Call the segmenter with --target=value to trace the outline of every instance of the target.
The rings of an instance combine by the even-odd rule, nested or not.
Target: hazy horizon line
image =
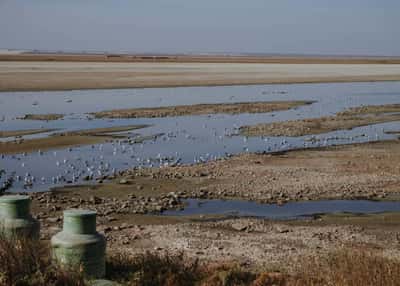
[[[0,47],[0,53],[5,51],[14,52],[20,52],[20,54],[36,53],[41,54],[83,54],[94,55],[109,54],[132,55],[139,55],[160,56],[164,55],[175,56],[183,56],[187,55],[196,56],[285,56],[314,57],[316,56],[321,57],[381,57],[385,58],[396,57],[400,57],[400,55],[374,54],[350,54],[340,53],[336,54],[318,53],[280,53],[276,52],[272,53],[254,52],[215,52],[187,51],[189,52],[161,52],[163,51],[154,52],[114,50],[91,50],[93,49],[85,50],[73,49],[59,50],[61,49],[54,50],[32,49]]]

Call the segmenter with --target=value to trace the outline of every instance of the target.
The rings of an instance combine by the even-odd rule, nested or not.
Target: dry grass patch
[[[357,249],[344,249],[325,256],[310,258],[300,265],[296,276],[277,272],[255,272],[247,270],[235,264],[199,264],[197,260],[190,259],[182,253],[177,254],[163,253],[145,253],[140,255],[132,256],[125,253],[120,254],[114,253],[107,258],[107,279],[118,281],[121,285],[144,286],[237,286],[364,286],[372,285],[377,286],[391,286],[400,285],[400,261],[388,259],[371,252]],[[11,286],[37,286],[41,285],[60,286],[82,286],[88,283],[79,271],[66,271],[57,266],[51,258],[50,250],[47,244],[36,241],[26,240],[10,240],[0,237],[0,285]]]
[[[190,261],[185,257],[183,253],[172,255],[167,253],[163,254],[153,253],[148,252],[137,256],[129,256],[123,253],[115,254],[109,257],[107,264],[107,277],[112,280],[116,280],[125,285],[136,285],[151,286],[155,285],[178,286],[185,286],[196,285],[195,283],[201,280],[203,273],[197,261]]]
[[[77,271],[67,271],[63,270],[54,263],[51,257],[49,246],[36,240],[22,239],[7,239],[1,236],[0,239],[0,285],[9,286],[40,286],[44,285],[49,286],[81,286],[86,285],[82,275]]]
[[[302,269],[297,277],[289,280],[287,285],[300,286],[328,286],[332,285],[349,286],[391,286],[400,285],[400,261],[388,259],[368,251],[350,249],[344,249],[324,257],[319,257],[311,259],[303,265]]]

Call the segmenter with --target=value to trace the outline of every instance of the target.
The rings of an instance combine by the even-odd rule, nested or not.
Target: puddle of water
[[[296,137],[255,137],[247,138],[236,134],[240,126],[268,122],[273,122],[330,115],[348,108],[363,105],[374,105],[400,103],[400,82],[386,82],[384,83],[364,83],[244,86],[140,89],[118,90],[96,90],[52,92],[8,92],[0,93],[0,120],[3,116],[5,121],[0,121],[0,130],[15,130],[44,128],[57,129],[61,132],[85,129],[143,124],[152,126],[133,131],[141,136],[162,135],[139,144],[132,144],[123,140],[99,145],[63,149],[45,152],[0,156],[0,168],[7,172],[0,179],[0,185],[11,176],[16,180],[11,191],[24,190],[24,185],[32,185],[28,190],[39,191],[69,183],[82,183],[85,176],[97,177],[133,167],[147,167],[171,164],[191,164],[220,158],[230,154],[236,154],[246,152],[269,152],[343,144],[358,143],[397,138],[395,134],[386,134],[385,131],[399,130],[399,122],[384,123],[347,130],[332,132],[315,136],[316,140],[310,141],[311,136]],[[256,101],[274,101],[307,100],[318,101],[313,104],[286,111],[258,114],[247,114],[229,115],[225,114],[161,118],[109,119],[88,120],[85,113],[107,109],[137,107],[150,107],[187,104]],[[46,122],[12,119],[27,113],[68,113],[66,119]],[[35,134],[30,138],[37,138],[49,134]],[[284,95],[275,91],[285,91]],[[31,106],[36,101],[39,105]]]
[[[279,206],[275,204],[263,204],[255,202],[236,200],[207,200],[189,199],[184,201],[187,205],[184,210],[174,211],[165,211],[162,215],[175,216],[208,215],[228,215],[241,216],[260,217],[272,219],[292,219],[305,217],[320,214],[350,213],[359,214],[368,214],[400,211],[400,202],[387,202],[360,200],[338,200],[320,201],[292,202]]]

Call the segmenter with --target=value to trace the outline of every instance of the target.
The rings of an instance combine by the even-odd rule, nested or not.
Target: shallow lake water
[[[256,202],[252,202],[239,200],[209,200],[189,199],[185,201],[186,205],[184,210],[170,211],[165,211],[162,215],[175,216],[215,215],[241,216],[248,217],[259,217],[273,219],[294,219],[307,217],[319,214],[336,214],[341,213],[364,214],[369,214],[400,211],[400,202],[386,202],[359,200],[335,200],[317,201],[295,202],[288,203],[281,206],[274,204],[261,204]]]
[[[175,164],[192,164],[216,159],[232,154],[247,152],[268,152],[342,144],[390,139],[395,137],[384,132],[400,129],[399,121],[316,135],[316,142],[310,142],[310,136],[296,137],[255,137],[247,138],[238,134],[239,127],[258,123],[317,117],[334,114],[350,107],[400,103],[400,82],[376,83],[299,84],[287,85],[266,85],[244,86],[163,88],[45,92],[0,92],[0,130],[18,130],[43,128],[61,131],[142,124],[152,125],[149,127],[132,131],[131,137],[159,134],[156,138],[145,141],[139,144],[133,144],[124,140],[101,144],[24,154],[0,156],[0,166],[6,173],[1,176],[0,183],[12,176],[15,180],[11,191],[26,190],[26,181],[33,182],[27,191],[47,190],[54,186],[82,183],[84,177],[90,175],[94,177],[108,174],[133,167],[146,167]],[[111,120],[107,119],[88,119],[89,112],[122,108],[151,107],[205,103],[225,103],[259,101],[284,101],[288,100],[311,100],[315,103],[286,111],[257,114],[246,114],[230,115],[224,114],[159,118],[144,118]],[[46,122],[16,119],[28,113],[34,114],[57,113],[67,114],[64,119]],[[32,138],[49,135],[40,134],[27,137]],[[6,137],[3,141],[13,139]]]

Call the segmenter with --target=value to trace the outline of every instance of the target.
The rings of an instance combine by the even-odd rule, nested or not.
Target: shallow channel
[[[165,211],[162,215],[173,216],[213,215],[225,215],[249,217],[259,217],[273,219],[295,219],[307,217],[319,214],[334,214],[341,213],[364,214],[369,214],[400,211],[400,202],[380,201],[356,200],[327,200],[317,201],[291,202],[280,206],[276,204],[264,204],[255,202],[239,200],[210,200],[188,199],[183,201],[186,205],[183,210],[170,211]]]

